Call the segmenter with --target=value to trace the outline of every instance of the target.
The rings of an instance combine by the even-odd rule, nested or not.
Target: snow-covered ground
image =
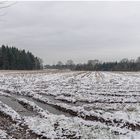
[[[50,138],[140,138],[140,72],[83,72],[58,71],[42,71],[37,72],[35,71],[31,72],[9,71],[2,71],[0,74],[0,112],[9,116],[17,123],[23,124],[27,126],[29,130],[41,137]],[[1,137],[7,137],[8,132],[0,127]]]

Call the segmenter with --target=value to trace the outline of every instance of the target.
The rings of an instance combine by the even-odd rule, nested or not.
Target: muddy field
[[[86,72],[82,71],[78,72],[52,70],[44,71],[0,71],[0,138],[28,138],[33,139],[40,138],[140,138],[140,72]]]

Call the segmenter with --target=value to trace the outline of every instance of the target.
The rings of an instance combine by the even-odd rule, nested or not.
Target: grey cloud
[[[3,17],[0,17],[5,22],[0,22],[0,44],[7,44],[31,51],[36,55],[42,58],[45,63],[52,63],[56,62],[60,60],[65,62],[68,59],[72,59],[77,63],[81,61],[85,62],[89,59],[95,59],[95,58],[103,60],[110,61],[117,59],[119,60],[124,57],[135,58],[139,55],[140,47],[140,2],[85,2],[53,2],[47,1],[45,2],[19,2],[15,5],[5,10],[7,11],[7,15]]]

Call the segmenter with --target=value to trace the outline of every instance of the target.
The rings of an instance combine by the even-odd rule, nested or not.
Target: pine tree
[[[31,52],[28,51],[27,53],[25,50],[20,50],[14,47],[9,47],[4,45],[3,44],[1,48],[0,46],[0,69],[5,69],[5,70],[9,69],[14,70],[30,70],[39,69],[43,68],[41,67],[42,63],[39,58],[35,57]]]

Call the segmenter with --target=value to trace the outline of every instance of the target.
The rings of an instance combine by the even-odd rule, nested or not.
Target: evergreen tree
[[[42,63],[41,59],[36,57],[30,52],[29,51],[27,52],[24,50],[20,50],[14,47],[10,47],[3,45],[0,48],[0,69],[11,70],[9,69],[14,70],[30,70],[41,69],[42,67]]]

